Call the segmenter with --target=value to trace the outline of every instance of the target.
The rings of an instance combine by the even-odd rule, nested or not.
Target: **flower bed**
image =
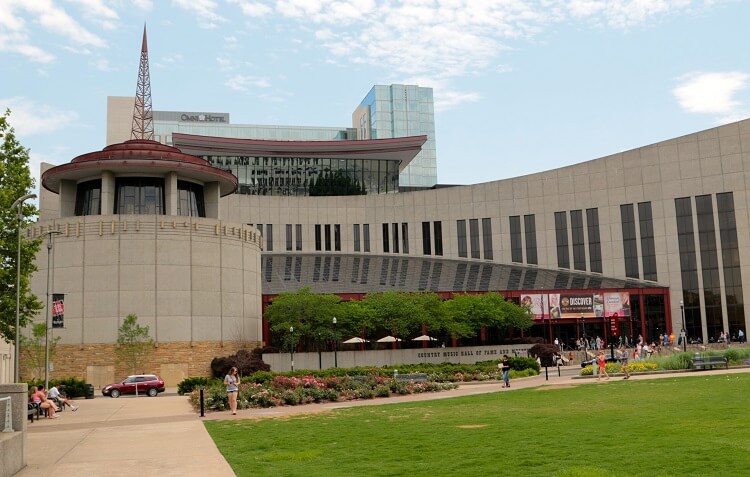
[[[301,376],[303,377],[277,375],[270,381],[264,383],[244,382],[239,385],[238,409],[265,408],[286,405],[301,405],[313,403],[343,401],[419,393],[444,391],[457,388],[457,384],[450,382],[441,383],[433,381],[419,382],[398,381],[394,379],[380,376],[369,376],[358,379],[343,377],[318,378],[313,376]],[[215,380],[204,389],[205,409],[221,411],[229,408],[225,388],[221,382]],[[190,401],[195,408],[200,407],[198,391],[190,393]]]

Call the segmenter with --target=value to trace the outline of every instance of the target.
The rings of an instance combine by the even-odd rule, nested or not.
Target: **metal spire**
[[[133,118],[131,135],[131,139],[136,139],[153,140],[154,135],[151,96],[150,76],[149,71],[146,25],[144,24],[143,36],[138,79]]]

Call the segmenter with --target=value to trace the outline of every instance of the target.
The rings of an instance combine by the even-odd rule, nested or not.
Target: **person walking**
[[[504,383],[502,387],[505,388],[510,388],[509,380],[510,364],[508,354],[503,355],[502,361],[499,365],[502,371],[502,378]]]
[[[620,358],[622,369],[624,376],[623,380],[624,379],[629,379],[630,376],[628,367],[628,363],[629,353],[627,349],[623,347],[621,347],[621,351]]]
[[[598,367],[599,369],[597,381],[600,381],[601,377],[604,376],[609,380],[609,376],[606,370],[606,360],[604,351],[600,351],[597,360]]]
[[[238,370],[236,367],[232,367],[227,375],[225,376],[224,383],[226,387],[226,390],[228,397],[229,404],[232,415],[236,415],[237,405],[238,386],[240,382],[240,379],[238,375]]]

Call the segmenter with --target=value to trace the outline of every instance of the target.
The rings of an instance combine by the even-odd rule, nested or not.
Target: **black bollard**
[[[558,377],[561,377],[561,373],[560,366],[559,363],[557,367],[558,373]]]
[[[548,380],[548,368],[549,367],[545,366],[545,380]]]
[[[205,416],[204,407],[204,390],[202,387],[200,390],[200,417],[204,417]]]

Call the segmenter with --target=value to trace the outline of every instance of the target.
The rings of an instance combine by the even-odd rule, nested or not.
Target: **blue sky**
[[[749,2],[740,0],[303,0],[0,0],[0,108],[12,110],[10,121],[23,145],[30,149],[35,177],[40,161],[63,164],[80,154],[101,149],[105,144],[106,96],[133,96],[136,86],[142,29],[148,24],[153,109],[229,112],[233,123],[326,126],[350,126],[351,114],[373,84],[408,83],[433,88],[436,105],[436,131],[439,183],[468,184],[518,176],[595,158],[750,117]]]

